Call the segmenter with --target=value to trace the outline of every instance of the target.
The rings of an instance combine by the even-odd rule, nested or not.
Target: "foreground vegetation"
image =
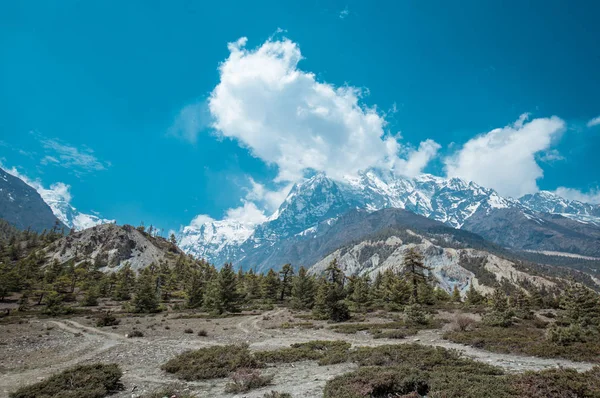
[[[122,372],[116,364],[94,364],[75,367],[50,377],[44,381],[28,386],[22,388],[10,395],[11,398],[102,398],[123,388],[120,382],[122,376]]]
[[[470,398],[482,397],[497,398],[519,397],[560,398],[568,397],[591,398],[600,396],[600,367],[584,373],[566,369],[554,369],[538,372],[529,372],[519,375],[507,374],[500,368],[462,357],[458,352],[437,347],[429,347],[417,344],[386,345],[375,347],[360,347],[352,350],[349,343],[342,341],[311,341],[276,350],[250,353],[245,346],[224,346],[217,349],[207,348],[183,354],[171,360],[165,369],[175,363],[179,364],[175,373],[186,380],[198,380],[210,377],[225,377],[229,374],[234,382],[228,384],[227,391],[240,392],[268,385],[272,377],[261,375],[256,369],[267,363],[289,363],[307,360],[315,360],[321,365],[349,362],[359,365],[357,370],[334,378],[327,382],[324,392],[325,398],[351,398],[401,396],[411,397]],[[189,367],[195,369],[180,373],[179,369]]]

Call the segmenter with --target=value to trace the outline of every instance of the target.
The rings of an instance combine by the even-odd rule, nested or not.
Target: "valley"
[[[510,373],[541,370],[561,367],[587,371],[596,365],[592,363],[495,353],[443,340],[443,332],[453,327],[452,323],[456,316],[453,312],[442,311],[438,316],[447,321],[441,329],[427,329],[405,339],[375,339],[368,333],[361,332],[351,335],[334,332],[326,321],[312,321],[314,328],[302,327],[307,313],[278,308],[269,311],[249,313],[223,318],[198,317],[199,313],[177,312],[145,316],[118,316],[121,321],[116,327],[96,327],[94,314],[64,318],[43,319],[24,317],[12,323],[1,322],[3,333],[0,339],[0,396],[5,397],[19,387],[77,365],[100,362],[117,363],[123,370],[124,390],[112,396],[119,398],[149,396],[152,392],[167,388],[201,397],[260,397],[272,390],[290,393],[294,397],[320,397],[327,381],[357,368],[355,364],[344,363],[321,366],[312,361],[267,366],[262,372],[275,376],[271,385],[240,395],[224,393],[227,378],[185,383],[159,369],[165,362],[182,352],[213,346],[246,343],[251,351],[274,350],[288,347],[292,344],[320,340],[334,341],[339,340],[347,341],[353,348],[382,346],[392,344],[418,344],[456,350],[466,357],[487,364],[493,364]],[[362,323],[376,325],[389,322],[389,313],[369,314]],[[137,338],[126,337],[134,329],[141,330],[145,336]],[[206,336],[197,336],[199,330],[206,330]],[[190,328],[194,333],[185,333]]]

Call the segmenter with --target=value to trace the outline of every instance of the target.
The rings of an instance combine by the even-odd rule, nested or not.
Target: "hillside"
[[[20,179],[0,169],[0,218],[5,220],[20,230],[24,230],[30,228],[35,231],[40,232],[54,228],[56,225],[59,229],[68,228],[58,220],[47,203],[45,203],[39,193],[33,188]]]
[[[478,211],[464,223],[463,228],[476,233],[502,246],[518,250],[544,251],[574,254],[591,257],[597,257],[600,261],[600,226],[590,223],[576,221],[558,214],[554,214],[525,211],[515,208],[511,209],[497,209],[487,212]]]
[[[491,293],[495,288],[508,284],[511,288],[532,287],[551,290],[557,287],[554,278],[538,276],[518,269],[515,263],[485,251],[468,248],[455,248],[452,240],[448,240],[447,236],[427,234],[426,236],[415,233],[410,230],[400,231],[391,231],[366,239],[358,243],[348,245],[336,250],[309,268],[312,274],[321,274],[330,262],[336,259],[340,267],[346,275],[368,275],[373,281],[378,273],[390,269],[396,272],[402,272],[405,253],[410,248],[416,248],[423,254],[425,266],[430,267],[435,284],[449,293],[456,287],[464,295],[471,284],[477,290],[485,294]]]
[[[60,264],[72,260],[78,263],[84,261],[89,261],[106,271],[117,269],[128,262],[134,270],[139,270],[153,263],[169,262],[174,260],[177,255],[182,254],[179,248],[161,237],[152,236],[147,233],[142,232],[130,225],[119,226],[114,224],[103,224],[74,233],[59,239],[43,249],[49,261],[57,260]]]

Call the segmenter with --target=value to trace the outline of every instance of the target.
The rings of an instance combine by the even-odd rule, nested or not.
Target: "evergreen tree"
[[[171,233],[169,237],[169,241],[172,245],[176,246],[177,245],[177,241],[176,237],[174,233]]]
[[[198,308],[204,305],[204,296],[206,284],[203,273],[198,269],[194,269],[190,271],[190,275],[187,282],[185,291],[186,295],[186,306],[189,308]]]
[[[565,320],[570,324],[577,325],[584,328],[591,327],[600,327],[600,300],[598,294],[579,283],[572,283],[565,292],[561,302],[561,307],[564,311]]]
[[[474,287],[473,281],[471,281],[470,285],[469,283],[469,288],[466,294],[466,302],[470,305],[478,305],[484,302],[484,298]]]
[[[451,298],[453,302],[460,302],[462,301],[460,291],[458,288],[458,287],[455,283],[452,294],[452,298]]]
[[[266,275],[262,281],[262,298],[271,302],[276,302],[279,297],[280,281],[276,273],[270,268]]]
[[[98,304],[98,300],[99,294],[98,287],[94,285],[91,285],[87,290],[84,296],[82,303],[83,306],[97,306]]]
[[[119,301],[125,301],[130,299],[135,279],[135,275],[130,266],[127,262],[117,273],[116,278],[116,282],[114,290],[114,298]]]
[[[283,266],[279,274],[280,274],[281,283],[280,284],[280,301],[284,301],[285,297],[291,295],[292,285],[292,278],[294,274],[293,267],[288,263]]]
[[[431,305],[435,304],[436,299],[435,297],[434,290],[433,286],[429,283],[425,282],[421,282],[418,286],[418,295],[419,303],[422,304]]]
[[[352,309],[357,312],[364,312],[369,309],[371,305],[370,283],[370,279],[367,275],[362,277],[356,277],[353,284],[353,289],[351,294],[350,299],[352,303]]]
[[[437,286],[434,290],[434,295],[437,302],[448,302],[452,299],[451,298],[450,294],[443,289]]]
[[[207,290],[205,298],[205,307],[213,312],[220,314],[227,312],[239,312],[239,304],[240,298],[238,295],[237,280],[235,272],[231,263],[226,263],[221,269],[216,277],[212,278]]]
[[[315,301],[315,315],[322,317],[326,317],[335,322],[340,322],[349,319],[350,315],[348,308],[344,301],[345,296],[344,287],[344,274],[338,266],[335,258],[329,265],[325,271],[324,276],[320,282]]]
[[[243,281],[244,287],[244,293],[247,300],[256,299],[261,297],[261,282],[259,278],[251,268],[246,274]]]
[[[147,268],[142,271],[139,277],[137,283],[134,301],[134,312],[139,313],[154,313],[159,311],[159,301],[155,286],[155,281],[150,270]]]
[[[313,278],[308,275],[306,268],[300,267],[298,274],[293,280],[292,285],[292,307],[299,309],[311,309],[313,306],[315,298],[315,286]]]
[[[425,275],[425,271],[429,271],[432,269],[424,265],[423,258],[422,254],[415,248],[411,246],[405,253],[403,262],[404,270],[408,273],[409,277],[412,281],[412,296],[417,303],[418,301],[418,285],[419,281],[427,283],[427,280]]]

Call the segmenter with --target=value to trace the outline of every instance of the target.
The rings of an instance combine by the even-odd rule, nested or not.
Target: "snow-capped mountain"
[[[39,181],[31,180],[17,171],[15,168],[4,170],[0,168],[0,175],[4,176],[8,175],[35,190],[46,204],[51,208],[53,215],[68,228],[78,231],[102,224],[114,223],[115,220],[104,219],[97,215],[87,214],[80,212],[70,204],[71,196],[69,191],[70,187],[62,183],[53,184],[49,188],[45,188]]]
[[[520,203],[529,209],[534,211],[555,214],[560,214],[566,217],[580,222],[589,223],[600,225],[600,205],[589,204],[573,200],[568,200],[548,191],[541,191],[537,193],[525,195],[519,199]]]
[[[350,210],[359,209],[374,211],[385,208],[404,209],[460,229],[474,214],[480,220],[487,215],[496,214],[507,209],[514,209],[528,219],[537,212],[560,214],[574,220],[590,223],[600,222],[600,207],[567,200],[548,192],[541,192],[534,195],[527,195],[518,200],[501,196],[493,190],[458,178],[442,178],[426,174],[413,178],[396,176],[392,172],[372,169],[341,181],[331,179],[321,172],[294,186],[278,210],[266,222],[256,225],[246,224],[230,219],[220,221],[210,220],[199,220],[184,228],[179,238],[180,247],[186,252],[207,259],[218,266],[229,261],[248,267],[254,262],[262,262],[278,250],[277,244],[286,239],[311,239],[318,235],[320,229],[324,229]]]
[[[115,220],[104,219],[96,215],[91,214],[87,214],[80,212],[69,203],[70,196],[59,189],[46,189],[39,185],[38,186],[34,186],[42,198],[50,207],[55,216],[64,224],[69,228],[79,231],[98,225],[103,224],[114,223]]]
[[[211,258],[215,255],[219,255],[225,258],[234,255],[241,245],[251,236],[254,231],[255,225],[244,223],[234,220],[228,219],[219,221],[195,219],[190,225],[184,228],[178,243],[179,247],[185,252],[193,255],[199,258]],[[198,242],[203,242],[199,246]]]

